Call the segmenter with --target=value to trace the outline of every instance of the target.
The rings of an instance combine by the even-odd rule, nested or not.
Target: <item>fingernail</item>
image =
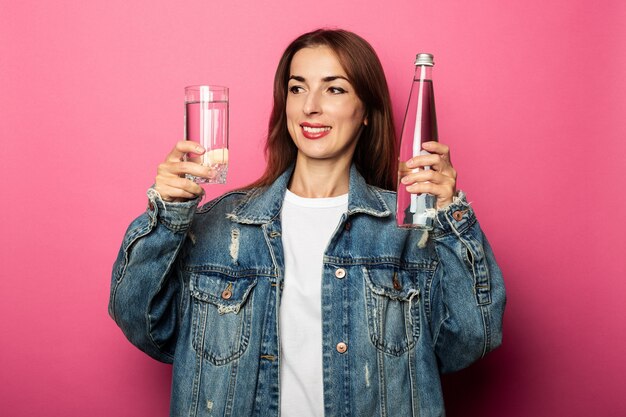
[[[401,180],[402,183],[405,184],[409,183],[409,181],[407,177],[403,177]]]
[[[200,147],[202,146],[198,146],[195,148],[195,152],[199,153],[203,153],[205,151],[204,148]]]

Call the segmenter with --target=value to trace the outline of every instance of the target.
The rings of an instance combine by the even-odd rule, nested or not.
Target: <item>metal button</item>
[[[457,221],[461,221],[465,213],[465,211],[460,211],[458,210],[453,212],[453,218]]]
[[[225,290],[222,291],[221,296],[223,299],[227,300],[231,298],[232,296],[232,283],[229,283]]]
[[[346,352],[348,347],[347,348],[347,344],[343,342],[341,342],[336,345],[336,350],[340,353],[342,354]]]
[[[280,235],[280,233],[276,231],[274,231],[270,233],[270,237],[273,238],[279,237]]]
[[[341,268],[338,268],[335,272],[336,279],[337,278],[341,279],[344,278],[346,276],[346,272],[345,269]]]
[[[397,291],[401,291],[402,289],[403,288],[398,279],[397,274],[398,273],[394,272],[392,281],[393,285],[393,288]]]

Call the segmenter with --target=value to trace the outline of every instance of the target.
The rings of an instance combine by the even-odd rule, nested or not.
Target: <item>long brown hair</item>
[[[341,30],[318,29],[300,36],[287,47],[280,60],[275,74],[273,94],[274,102],[269,122],[265,151],[267,159],[267,166],[263,175],[249,187],[270,185],[296,160],[297,150],[287,129],[286,110],[286,103],[288,80],[291,62],[296,52],[307,47],[326,46],[333,50],[351,82],[359,99],[364,103],[368,125],[363,127],[356,148],[353,160],[357,168],[367,183],[382,188],[396,190],[397,164],[395,153],[395,132],[391,110],[391,103],[388,87],[382,66],[376,53],[369,43],[359,36],[349,31]]]

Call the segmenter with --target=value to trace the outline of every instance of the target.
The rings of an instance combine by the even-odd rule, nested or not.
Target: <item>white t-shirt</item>
[[[321,305],[321,283],[324,251],[343,214],[348,210],[348,194],[329,198],[302,198],[287,190],[281,214],[282,235],[285,263],[285,280],[279,314],[281,349],[281,417],[324,417],[323,390]]]

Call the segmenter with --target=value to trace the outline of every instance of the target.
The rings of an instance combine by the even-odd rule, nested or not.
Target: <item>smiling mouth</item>
[[[303,136],[308,139],[319,139],[325,136],[333,129],[329,126],[312,126],[307,123],[299,125],[302,127]]]
[[[308,133],[318,134],[323,132],[330,131],[331,127],[325,126],[327,127],[318,127],[302,126],[303,130]]]

